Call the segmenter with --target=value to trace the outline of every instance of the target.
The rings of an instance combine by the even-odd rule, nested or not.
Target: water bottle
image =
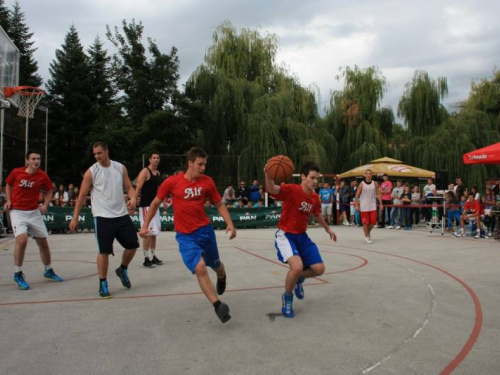
[[[433,203],[432,206],[432,216],[431,221],[433,224],[437,224],[439,220],[438,219],[438,214],[437,203]]]
[[[472,237],[472,226],[470,224],[466,224],[468,225],[465,225],[465,235],[468,237]]]

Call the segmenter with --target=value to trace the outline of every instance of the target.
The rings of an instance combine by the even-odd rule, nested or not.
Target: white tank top
[[[111,160],[109,167],[104,167],[97,162],[90,168],[92,176],[91,205],[93,217],[98,217],[113,218],[125,216],[128,212],[124,197],[123,175],[124,171],[122,164]]]
[[[371,184],[368,184],[363,181],[361,182],[362,186],[362,190],[360,198],[360,211],[365,212],[376,211],[376,191],[375,182],[372,180]]]

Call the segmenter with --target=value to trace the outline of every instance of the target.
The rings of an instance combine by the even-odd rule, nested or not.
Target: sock
[[[45,265],[45,270],[47,271],[52,269],[52,267],[49,263],[49,265]]]
[[[460,230],[461,234],[464,234],[464,228],[461,228]]]
[[[127,270],[127,266],[126,266],[122,264],[121,264],[120,268],[121,268],[125,270]]]
[[[155,255],[155,249],[153,248],[150,249],[151,253],[151,257],[152,259]]]
[[[22,272],[22,266],[15,266],[15,273],[19,273]]]
[[[214,302],[213,305],[216,310],[219,306],[220,306],[221,302],[222,301],[218,300]]]
[[[99,281],[102,282],[108,280],[105,278],[99,278]]]
[[[303,283],[305,280],[306,279],[302,276],[300,276],[297,282],[299,283]]]
[[[285,291],[284,295],[285,293],[285,296],[289,297],[293,297],[293,293],[289,293]]]
[[[145,258],[149,258],[149,250],[143,250],[143,253]]]

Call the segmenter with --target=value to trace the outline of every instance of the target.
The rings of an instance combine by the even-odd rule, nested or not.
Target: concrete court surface
[[[201,293],[196,280],[182,264],[173,232],[163,232],[158,240],[158,256],[166,263],[153,269],[144,269],[142,252],[138,252],[129,268],[132,290],[124,289],[113,271],[119,264],[122,251],[115,242],[116,256],[110,258],[109,284],[113,299],[99,300],[95,261],[96,249],[93,233],[50,235],[54,269],[67,280],[61,284],[45,281],[42,276],[43,269],[35,243],[30,240],[23,269],[32,288],[28,291],[19,291],[13,282],[13,238],[0,243],[0,374],[439,374],[500,374],[500,300],[499,283],[500,243],[492,239],[454,238],[448,234],[430,233],[421,228],[412,231],[373,229],[373,245],[366,244],[360,227],[333,227],[339,238],[337,243],[332,243],[322,228],[312,227],[307,232],[319,246],[326,266],[326,274],[317,279],[307,279],[305,286],[306,299],[294,301],[295,319],[286,319],[280,315],[284,278],[287,271],[276,259],[274,247],[274,228],[238,230],[238,237],[230,242],[224,231],[216,231],[222,260],[227,267],[228,289],[221,299],[230,305],[232,319],[224,325],[217,319],[212,307]]]

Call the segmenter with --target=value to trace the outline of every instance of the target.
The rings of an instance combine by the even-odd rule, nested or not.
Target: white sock
[[[152,259],[155,255],[155,249],[153,248],[149,249],[151,250],[151,257]]]
[[[45,265],[45,270],[47,271],[52,269],[52,267],[49,263],[49,265]]]
[[[15,266],[15,273],[23,272],[22,271],[22,266]]]
[[[145,259],[146,257],[149,258],[149,250],[143,250],[144,255]]]
[[[461,228],[460,231],[463,235],[464,233],[464,228]]]

